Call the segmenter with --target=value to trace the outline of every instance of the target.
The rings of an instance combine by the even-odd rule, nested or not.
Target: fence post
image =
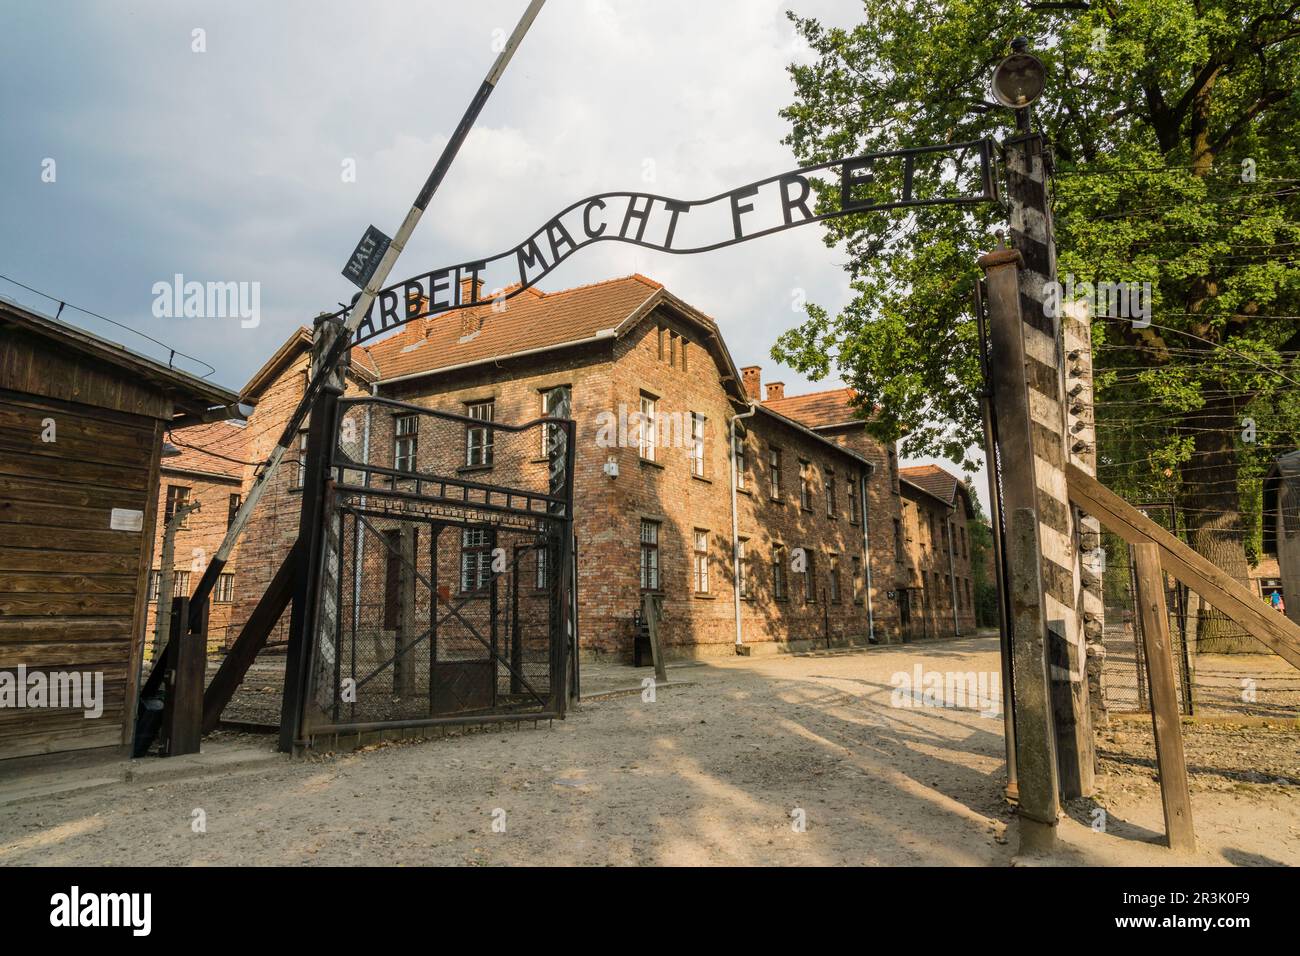
[[[293,600],[289,631],[280,725],[279,751],[293,753],[301,735],[311,656],[311,645],[314,639],[315,604],[322,567],[322,555],[325,538],[325,481],[336,435],[337,400],[341,393],[345,361],[340,363],[332,379],[324,386],[310,414],[298,539],[301,557],[294,569]],[[312,354],[313,366],[327,353],[335,337],[342,333],[342,325],[326,316],[317,319]]]
[[[189,597],[181,596],[173,599],[170,616],[172,653],[166,677],[168,684],[163,714],[164,754],[169,756],[200,752],[207,643],[208,603],[204,598],[196,614],[191,615]]]
[[[1057,711],[1063,719],[1057,724],[1059,776],[1063,799],[1091,794],[1093,787],[1093,744],[1086,683],[1083,676],[1085,652],[1077,622],[1076,606],[1079,591],[1078,546],[1075,517],[1070,505],[1065,475],[1067,456],[1067,420],[1064,352],[1059,319],[1061,314],[1049,186],[1052,156],[1041,133],[1031,132],[1010,138],[1004,142],[1011,242],[1022,257],[1018,278],[1021,312],[1025,379],[1028,391],[1031,454],[1021,460],[1032,464],[1037,491],[1044,605],[1051,640],[1064,643],[1061,653],[1070,666],[1051,670]]]
[[[1171,849],[1190,852],[1196,850],[1174,672],[1165,593],[1165,578],[1161,563],[1159,544],[1144,542],[1132,545],[1135,560],[1137,593],[1135,597],[1142,623],[1142,640],[1145,648],[1153,727],[1162,800],[1168,842]]]
[[[1094,726],[1107,724],[1108,720],[1101,682],[1105,657],[1103,584],[1105,560],[1099,519],[1072,507],[1076,531],[1076,558],[1074,566],[1076,590],[1077,646],[1082,657],[1085,697],[1090,718]],[[1063,309],[1062,330],[1066,362],[1066,384],[1065,399],[1068,431],[1066,436],[1069,460],[1086,473],[1095,477],[1097,440],[1091,340],[1091,321],[1087,304],[1067,305]],[[1087,774],[1091,779],[1096,767],[1095,745],[1088,737]]]
[[[1017,778],[1022,849],[1048,849],[1054,842],[1059,811],[1059,785],[1055,732],[1050,699],[1047,622],[1045,614],[1038,512],[1029,394],[1026,379],[1027,365],[1018,274],[1023,259],[1017,250],[1002,248],[981,257],[978,265],[986,272],[991,351],[999,372],[993,378],[992,402],[997,429],[996,459],[1007,469],[1001,474],[1003,507],[1006,519],[1006,579],[1000,583],[1008,599]]]

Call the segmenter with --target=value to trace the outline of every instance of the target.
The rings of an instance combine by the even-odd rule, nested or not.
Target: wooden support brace
[[[1196,850],[1176,688],[1165,595],[1165,584],[1159,546],[1154,543],[1144,542],[1133,545],[1137,589],[1135,599],[1139,611],[1151,699],[1151,708],[1161,794],[1168,844],[1172,850],[1190,852]]]
[[[1273,610],[1242,585],[1075,465],[1067,464],[1066,469],[1070,500],[1101,521],[1105,527],[1131,544],[1153,543],[1159,547],[1162,566],[1171,574],[1293,666],[1300,669],[1300,626]]]
[[[208,734],[217,728],[221,715],[258,654],[265,645],[269,635],[291,600],[295,569],[300,549],[295,545],[286,556],[267,589],[251,614],[203,695],[203,709],[202,732]]]

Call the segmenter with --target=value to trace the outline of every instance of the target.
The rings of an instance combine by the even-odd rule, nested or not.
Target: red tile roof
[[[231,422],[224,421],[171,430],[165,439],[182,451],[179,456],[163,458],[161,464],[164,469],[182,470],[221,475],[238,479],[242,478],[244,467],[243,463],[247,460],[245,427]]]
[[[965,495],[965,487],[961,479],[935,464],[922,465],[899,468],[899,477],[952,506],[955,502],[955,498],[959,487]]]
[[[846,387],[796,396],[787,396],[780,399],[764,401],[763,405],[812,429],[862,421],[858,408],[852,403],[856,394],[854,389]]]
[[[505,310],[495,313],[491,303],[412,321],[394,334],[364,349],[384,380],[433,371],[589,339],[604,331],[610,334],[663,290],[662,284],[637,274],[546,294],[532,287],[505,301]]]

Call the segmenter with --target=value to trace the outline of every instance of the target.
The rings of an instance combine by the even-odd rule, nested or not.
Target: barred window
[[[173,597],[189,596],[190,592],[190,574],[189,570],[174,570],[173,575]]]
[[[769,449],[770,498],[778,501],[781,497],[782,473],[782,450],[774,447]]]
[[[470,593],[485,590],[490,583],[492,558],[489,533],[487,528],[464,528],[462,532],[461,565],[461,593]]]
[[[803,510],[811,510],[811,485],[809,473],[809,466],[807,462],[801,461],[799,468],[799,483],[800,505]]]
[[[785,548],[779,545],[775,545],[772,552],[772,571],[773,595],[775,600],[786,600],[785,556]]]
[[[850,479],[848,482],[848,492],[849,520],[851,524],[857,524],[858,520],[858,483]]]
[[[569,405],[570,391],[568,385],[549,389],[541,393],[541,414],[545,417],[569,417]],[[562,426],[548,424],[542,427],[542,446],[541,453],[543,457],[549,457],[552,449],[556,446],[559,436],[564,434]]]
[[[418,436],[419,416],[413,414],[396,417],[395,423],[394,466],[395,470],[409,473],[415,471],[418,445]]]
[[[836,555],[830,556],[829,573],[829,598],[832,603],[841,603],[840,563],[840,558]]]
[[[231,603],[233,600],[233,581],[234,577],[233,573],[224,573],[219,575],[214,594],[214,603]]]
[[[165,514],[165,522],[170,521],[177,511],[181,509],[188,503],[190,488],[186,486],[168,485],[166,493]],[[186,528],[185,518],[181,518],[177,525],[178,528]]]
[[[837,509],[835,475],[829,470],[825,470],[826,498],[826,513],[828,518],[835,518]]]
[[[816,588],[815,557],[812,551],[805,549],[804,586],[804,603],[816,603],[817,599]]]

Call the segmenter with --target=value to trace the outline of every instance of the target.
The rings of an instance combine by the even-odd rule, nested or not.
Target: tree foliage
[[[815,61],[791,66],[795,100],[782,114],[791,123],[787,141],[801,162],[1010,134],[1011,115],[986,106],[989,76],[1014,36],[1023,35],[1048,69],[1048,85],[1033,118],[1052,144],[1056,160],[1053,200],[1060,275],[1077,281],[1151,283],[1153,306],[1150,328],[1099,317],[1094,323],[1099,465],[1103,479],[1130,497],[1176,497],[1198,549],[1197,530],[1240,535],[1239,503],[1266,462],[1300,435],[1300,267],[1300,3],[1283,0],[1142,0],[1052,5],[960,0],[864,1],[861,22],[847,30],[791,14]],[[846,250],[853,298],[838,315],[811,304],[805,322],[781,336],[772,356],[815,378],[836,372],[882,412],[868,426],[881,438],[903,437],[902,452],[965,459],[967,448],[982,444],[978,397],[982,384],[971,303],[978,258],[1005,224],[1005,209],[993,206],[859,214],[826,222],[826,245]],[[1256,442],[1243,442],[1244,418],[1256,420]]]

